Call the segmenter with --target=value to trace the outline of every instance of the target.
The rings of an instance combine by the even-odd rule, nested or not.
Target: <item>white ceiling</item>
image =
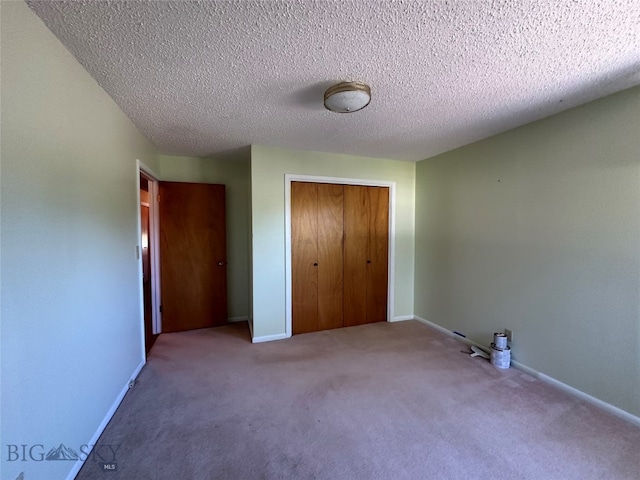
[[[163,154],[206,156],[253,144],[418,161],[640,83],[640,0],[482,0],[386,1],[357,0],[215,1],[79,1],[28,1],[35,12]],[[336,114],[323,109],[323,91],[343,79],[367,82],[372,88],[372,102],[365,110],[349,114]]]

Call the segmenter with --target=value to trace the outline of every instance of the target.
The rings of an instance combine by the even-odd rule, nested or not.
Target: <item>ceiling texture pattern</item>
[[[639,84],[640,80],[640,2],[636,0],[469,0],[397,1],[363,0],[209,1],[28,1],[29,5],[162,154],[208,156],[253,144],[417,161]],[[372,102],[365,110],[348,114],[331,113],[323,108],[324,89],[341,81],[360,81],[371,85]]]

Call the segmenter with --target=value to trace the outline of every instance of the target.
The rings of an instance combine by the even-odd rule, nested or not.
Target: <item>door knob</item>
[[[218,266],[224,266],[225,262],[221,261],[219,263],[218,261]]]
[[[314,263],[313,266],[316,267],[318,266],[318,263]]]
[[[371,260],[367,260],[367,264],[371,264]]]

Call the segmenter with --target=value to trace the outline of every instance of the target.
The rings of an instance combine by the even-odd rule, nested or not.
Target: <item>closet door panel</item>
[[[389,189],[385,187],[368,187],[367,191],[369,212],[367,274],[366,284],[367,300],[367,323],[387,321],[388,261],[389,216],[388,212],[389,200]]]
[[[366,291],[367,279],[367,255],[369,236],[368,232],[369,226],[369,213],[367,187],[361,186],[345,185],[344,191],[344,326],[351,326],[367,323],[367,295]]]
[[[343,327],[343,241],[344,209],[343,186],[331,184],[317,184],[318,194],[318,329],[322,330]]]
[[[291,232],[292,254],[292,324],[293,334],[305,333],[318,330],[318,269],[315,265],[317,261],[318,241],[318,198],[317,185],[312,183],[291,182]]]

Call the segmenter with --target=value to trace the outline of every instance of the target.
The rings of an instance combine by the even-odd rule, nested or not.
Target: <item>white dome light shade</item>
[[[370,87],[365,84],[357,82],[342,82],[327,89],[324,95],[324,104],[326,109],[339,113],[351,113],[362,109],[370,103],[371,97]]]

